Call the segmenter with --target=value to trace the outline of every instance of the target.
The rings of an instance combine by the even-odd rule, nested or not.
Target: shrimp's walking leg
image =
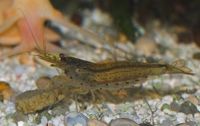
[[[78,95],[83,95],[88,93],[88,90],[87,89],[75,88],[77,89],[72,89],[72,91],[74,94],[75,103],[76,107],[76,111],[79,112],[80,107],[78,105]]]
[[[74,96],[75,102],[76,112],[79,112],[78,101],[78,97],[76,93]]]
[[[94,90],[90,90],[90,91],[92,98],[92,103],[93,103],[95,108],[97,108],[100,112],[100,109],[98,105],[96,103],[96,98],[94,92]]]
[[[90,90],[92,98],[92,102],[95,103],[95,99],[96,101],[95,96],[95,95],[93,91],[94,90]]]

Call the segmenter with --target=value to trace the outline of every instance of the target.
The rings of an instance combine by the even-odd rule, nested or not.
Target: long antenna
[[[46,45],[44,41],[44,39],[43,39],[42,43],[43,41],[43,46],[44,50],[43,52],[39,45],[39,43],[37,39],[37,37],[34,33],[33,35],[33,31],[29,22],[24,12],[19,8],[18,8],[20,12],[21,12],[24,17],[29,28],[30,28],[31,34],[35,42],[36,46],[39,50],[41,52],[45,54],[46,54]]]

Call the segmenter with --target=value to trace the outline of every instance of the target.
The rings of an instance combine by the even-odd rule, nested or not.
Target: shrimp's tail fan
[[[185,60],[181,59],[175,61],[171,64],[170,64],[168,68],[169,68],[168,71],[170,73],[181,73],[185,74],[194,75],[194,74],[190,68],[186,66],[186,64]]]

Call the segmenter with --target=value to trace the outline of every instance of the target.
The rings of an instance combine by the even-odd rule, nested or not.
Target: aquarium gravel
[[[155,40],[156,44],[162,46],[163,51],[159,47],[157,53],[150,56],[155,58],[155,61],[162,60],[169,63],[177,59],[184,59],[188,65],[196,75],[192,76],[187,76],[177,75],[157,77],[151,80],[151,79],[143,84],[144,88],[152,88],[152,85],[159,87],[160,89],[165,88],[171,90],[179,86],[186,86],[188,90],[193,89],[197,90],[191,93],[185,92],[178,96],[174,94],[169,94],[159,98],[149,99],[144,98],[130,102],[121,103],[119,104],[103,103],[96,105],[86,104],[86,109],[79,112],[76,111],[76,107],[74,101],[68,106],[61,107],[57,106],[54,108],[48,108],[43,112],[38,112],[26,115],[15,117],[15,96],[25,91],[36,89],[35,81],[40,77],[45,75],[51,77],[60,73],[54,68],[48,67],[37,63],[33,65],[22,65],[19,61],[17,57],[11,58],[1,61],[0,68],[0,80],[8,82],[15,93],[11,99],[12,100],[4,100],[0,102],[0,125],[3,126],[48,126],[70,126],[85,126],[89,121],[92,126],[99,124],[99,126],[109,125],[112,126],[118,126],[117,120],[125,124],[130,124],[134,126],[149,124],[157,126],[174,126],[184,124],[190,126],[200,126],[200,60],[194,60],[192,57],[193,53],[198,52],[199,48],[192,44],[187,45],[178,43],[177,45],[175,37],[174,39],[171,34],[164,30],[166,28],[154,29],[151,34]],[[109,49],[113,50],[113,45],[103,44],[103,49],[86,47],[75,42],[70,45],[65,43],[66,47],[73,56],[95,62],[104,60],[112,56],[105,50]],[[117,56],[118,53],[122,54],[122,49],[127,51],[129,55],[133,56],[132,54],[140,56],[145,56],[141,60],[147,58],[141,49],[139,53],[135,52],[136,48],[131,42],[123,43],[118,42],[114,46],[115,49],[113,55],[119,59],[123,59],[123,55]],[[88,19],[85,21],[97,20],[97,17],[92,18],[91,16],[98,12],[100,16],[100,11],[95,11],[93,12],[87,12]],[[95,24],[85,22],[85,27],[94,28]],[[77,45],[72,48],[68,48],[73,45]]]

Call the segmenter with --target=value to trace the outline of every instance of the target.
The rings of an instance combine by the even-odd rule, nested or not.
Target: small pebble
[[[41,120],[41,124],[45,125],[48,124],[48,121],[46,117],[44,116],[42,116]]]
[[[43,76],[44,77],[40,77],[36,82],[37,88],[40,89],[47,89],[51,87],[51,79],[49,77]]]
[[[161,109],[162,111],[166,109],[170,110],[168,109],[170,109],[170,105],[166,103],[162,105]]]
[[[171,96],[166,96],[162,98],[162,103],[171,104],[169,103],[173,102],[173,97]]]
[[[161,124],[163,126],[173,126],[173,122],[169,119],[164,120]]]
[[[33,56],[27,53],[26,53],[19,55],[19,61],[21,64],[28,65],[33,65],[31,66],[35,65],[35,63],[33,59]]]
[[[198,105],[199,104],[199,100],[197,99],[198,98],[192,95],[191,95],[186,99],[195,105]]]
[[[10,96],[13,96],[14,92],[12,88],[10,87],[9,83],[2,81],[0,81],[0,94],[1,98],[0,101],[8,100],[12,97]]]
[[[142,123],[138,125],[142,126],[153,126],[153,125],[147,122],[148,123]]]
[[[87,126],[88,122],[88,118],[84,115],[82,113],[72,112],[70,113],[68,113],[65,118],[64,120],[65,126]]]
[[[110,122],[109,126],[139,126],[137,123],[130,119],[126,118],[117,118],[119,119],[115,119]]]
[[[180,123],[182,124],[178,124],[175,126],[191,126],[185,123]]]
[[[190,126],[197,126],[197,123],[192,121],[190,121],[186,123]]]
[[[45,126],[55,126],[51,123],[47,123],[47,125]]]
[[[17,126],[24,126],[24,122],[23,121],[19,121],[17,124]]]
[[[170,109],[173,111],[179,112],[180,110],[180,105],[175,101],[173,101],[170,105]]]
[[[92,119],[93,120],[89,120],[88,125],[89,126],[108,126],[106,123],[98,120]]]
[[[193,114],[193,115],[198,112],[199,112],[197,108],[194,104],[189,101],[185,101],[187,102],[182,103],[180,107],[180,112],[182,112],[186,114]]]
[[[176,116],[177,117],[176,121],[179,123],[185,123],[186,117],[187,116],[183,113],[177,113]]]
[[[200,52],[197,52],[193,54],[193,58],[197,60],[200,60]]]
[[[54,126],[64,126],[64,115],[59,115],[61,116],[55,116],[57,117],[50,119],[52,120],[48,122],[50,123]]]
[[[154,54],[158,52],[158,48],[155,41],[151,38],[149,37],[142,37],[139,39],[138,40],[135,46],[136,46],[136,49],[140,52],[146,56],[152,56],[150,55]]]

